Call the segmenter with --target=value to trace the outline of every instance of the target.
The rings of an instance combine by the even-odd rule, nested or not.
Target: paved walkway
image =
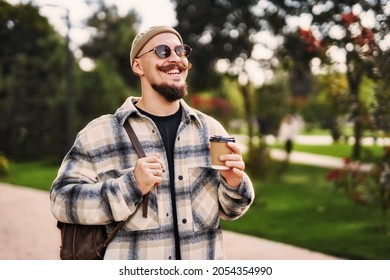
[[[47,192],[29,188],[0,183],[0,260],[59,260],[59,255],[60,233],[56,226],[56,221],[51,214],[49,208],[49,197]],[[236,233],[228,231],[224,231],[224,239],[227,259],[248,260],[254,260],[258,259],[267,260],[317,260],[336,259],[334,257],[281,243]]]

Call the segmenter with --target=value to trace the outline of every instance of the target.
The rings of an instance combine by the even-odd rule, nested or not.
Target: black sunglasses
[[[140,57],[153,51],[154,51],[157,56],[161,58],[168,58],[171,54],[171,49],[169,46],[165,45],[159,45],[154,48],[142,54],[137,56],[136,58],[140,58]],[[182,44],[177,46],[173,49],[177,56],[181,58],[185,58],[189,56],[190,55],[192,50],[189,46],[185,44]]]

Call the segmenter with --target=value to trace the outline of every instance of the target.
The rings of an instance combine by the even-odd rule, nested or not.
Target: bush
[[[268,177],[272,172],[273,166],[269,150],[265,143],[261,143],[261,144],[252,148],[252,151],[249,151],[245,158],[247,172],[249,173],[251,177],[259,179],[264,179]]]
[[[327,180],[332,182],[336,188],[345,190],[346,193],[356,204],[380,209],[381,213],[381,226],[385,231],[387,228],[387,215],[390,208],[390,147],[385,147],[385,153],[383,159],[374,165],[366,171],[361,162],[355,162],[348,159],[344,159],[344,167],[340,169],[334,169],[327,173],[326,178]]]
[[[9,172],[9,162],[6,156],[0,153],[0,178],[6,178],[8,176]]]

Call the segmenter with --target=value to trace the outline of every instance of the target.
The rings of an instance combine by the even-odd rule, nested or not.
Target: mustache
[[[188,65],[181,63],[170,63],[170,64],[159,66],[158,64],[157,67],[158,70],[166,72],[176,68],[180,71],[183,71],[188,70],[192,68],[192,64],[190,63],[186,64]]]

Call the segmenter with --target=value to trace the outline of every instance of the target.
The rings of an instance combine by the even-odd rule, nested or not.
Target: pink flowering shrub
[[[326,179],[331,182],[332,182],[336,189],[342,189],[356,204],[380,209],[381,213],[381,226],[385,229],[387,225],[387,213],[390,206],[390,147],[385,147],[383,159],[369,168],[361,162],[353,161],[348,158],[344,159],[344,166],[341,168],[331,170],[326,175]]]

